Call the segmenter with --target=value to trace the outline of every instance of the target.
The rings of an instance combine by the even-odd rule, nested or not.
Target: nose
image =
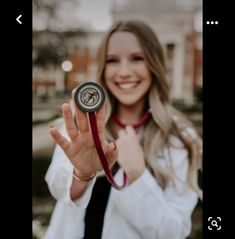
[[[129,78],[131,75],[131,69],[129,64],[127,60],[124,60],[120,62],[119,73],[118,72],[119,77],[124,78]]]

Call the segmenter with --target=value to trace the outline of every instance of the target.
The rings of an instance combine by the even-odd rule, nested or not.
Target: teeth
[[[132,82],[134,83],[118,83],[118,86],[123,89],[130,89],[135,87],[135,85],[136,87],[138,83],[136,82]]]

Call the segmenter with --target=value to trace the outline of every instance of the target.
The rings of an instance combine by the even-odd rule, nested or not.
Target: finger
[[[128,126],[125,127],[125,130],[127,134],[136,135],[136,133],[133,127],[128,125]]]
[[[118,134],[119,138],[125,136],[126,134],[125,130],[121,129],[122,130],[119,130]]]
[[[118,138],[115,142],[117,143],[115,144],[118,149],[120,146],[120,139]]]
[[[69,148],[70,144],[65,137],[63,137],[57,129],[53,126],[51,126],[49,130],[51,135],[57,144],[66,152]]]
[[[81,133],[89,131],[89,126],[88,121],[87,114],[79,109],[76,104],[75,102],[75,98],[74,98],[76,90],[75,88],[72,92],[73,105],[75,110],[75,114],[77,126],[79,129]]]
[[[117,159],[118,153],[117,147],[115,143],[110,143],[108,146],[108,148],[106,153],[106,157],[108,162],[110,166],[114,164],[115,163]]]
[[[104,133],[105,125],[105,106],[103,103],[103,105],[96,113],[97,126],[98,128],[99,133]]]
[[[66,129],[68,134],[71,139],[71,140],[75,140],[77,138],[78,134],[78,130],[75,124],[72,113],[71,109],[69,105],[65,103],[65,104],[62,105],[62,110],[65,123]]]

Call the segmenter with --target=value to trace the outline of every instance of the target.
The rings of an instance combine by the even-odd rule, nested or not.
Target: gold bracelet
[[[79,177],[76,175],[75,174],[75,168],[73,172],[73,177],[78,181],[89,181],[95,177],[97,172],[94,172],[91,176],[87,177]]]

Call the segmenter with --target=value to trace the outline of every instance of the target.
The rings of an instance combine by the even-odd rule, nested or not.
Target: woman
[[[162,48],[155,34],[145,23],[137,21],[122,21],[115,24],[107,31],[99,48],[97,62],[98,66],[97,79],[106,89],[108,95],[105,106],[96,113],[99,134],[104,152],[110,165],[120,165],[114,179],[121,185],[122,180],[122,171],[126,172],[128,185],[124,189],[119,191],[113,188],[104,190],[105,183],[99,183],[101,179],[105,179],[102,169],[93,141],[86,113],[82,112],[75,106],[73,96],[72,104],[63,104],[62,108],[65,125],[64,132],[59,132],[53,125],[49,130],[57,145],[52,162],[46,176],[46,180],[52,194],[58,201],[55,209],[45,238],[70,239],[86,238],[119,239],[157,238],[162,239],[184,239],[191,233],[191,215],[201,194],[197,181],[197,171],[201,163],[201,141],[190,123],[170,104],[168,83],[166,77],[164,57]],[[100,225],[100,229],[95,229],[96,225]],[[98,199],[99,195],[107,198]],[[104,201],[108,204],[98,205]],[[102,207],[101,211],[96,210]]]

